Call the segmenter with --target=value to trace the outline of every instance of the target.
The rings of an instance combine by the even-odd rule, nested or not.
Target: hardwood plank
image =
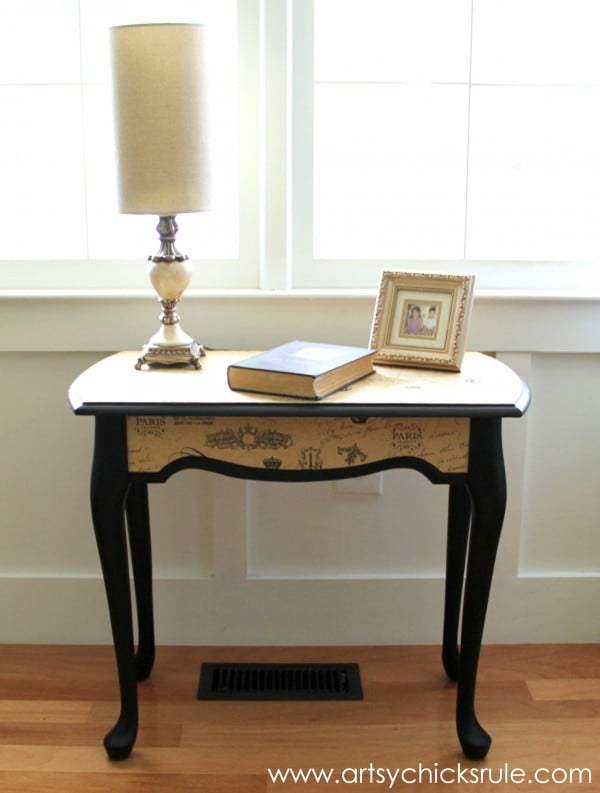
[[[0,700],[0,723],[9,722],[46,723],[50,722],[56,724],[83,724],[88,721],[92,705],[88,702],[39,700]]]
[[[149,772],[123,775],[112,770],[104,773],[92,773],[82,772],[49,774],[45,772],[0,772],[0,789],[5,793],[73,793],[162,793],[173,790],[183,793],[264,793],[266,786],[265,777],[241,776],[219,776],[203,774],[191,775],[173,775]]]
[[[600,679],[581,679],[540,680],[528,681],[527,684],[533,700],[600,700]]]
[[[90,719],[85,725],[68,725],[49,721],[43,724],[22,722],[0,722],[0,765],[2,754],[2,745],[7,744],[25,746],[29,745],[50,746],[58,745],[98,747],[103,735],[113,725],[118,709],[113,702],[111,716],[103,720]],[[140,725],[136,746],[140,748],[153,747],[176,747],[180,745],[182,725],[178,724],[147,721]]]
[[[106,646],[91,646],[3,645],[0,661],[0,699],[32,700],[36,699],[97,700],[118,695],[113,648]]]
[[[510,679],[555,679],[580,677],[585,678],[600,678],[600,644],[575,644],[571,645],[561,644],[525,644],[523,645],[484,645],[482,649],[478,680],[484,682],[489,679],[495,682]]]

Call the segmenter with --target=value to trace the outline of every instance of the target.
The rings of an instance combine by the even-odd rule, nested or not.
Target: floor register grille
[[[203,700],[357,700],[363,698],[359,668],[357,664],[308,664],[218,663],[206,662],[201,665],[201,670],[197,698]]]

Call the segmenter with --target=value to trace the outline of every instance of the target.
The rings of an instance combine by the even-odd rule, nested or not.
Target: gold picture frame
[[[386,271],[382,272],[371,330],[370,347],[378,350],[375,359],[375,363],[460,371],[466,343],[466,333],[472,305],[475,279],[473,275],[455,274],[439,274]]]

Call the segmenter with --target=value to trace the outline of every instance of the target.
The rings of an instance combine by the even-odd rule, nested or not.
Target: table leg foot
[[[104,739],[104,747],[110,759],[117,761],[124,760],[130,755],[136,740],[138,726],[136,718],[121,715],[114,727],[107,733]]]
[[[153,667],[155,659],[155,653],[154,646],[146,648],[139,646],[135,657],[136,675],[136,679],[139,681],[144,681],[150,677]]]
[[[442,661],[444,670],[449,680],[455,682],[458,680],[460,665],[460,654],[457,647],[449,647],[444,646],[442,653]]]
[[[475,760],[483,759],[487,754],[491,745],[492,740],[490,735],[484,730],[478,722],[474,714],[467,718],[457,724],[457,730],[460,743],[464,754],[467,758]]]

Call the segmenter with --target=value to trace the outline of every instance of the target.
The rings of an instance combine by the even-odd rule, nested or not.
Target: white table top
[[[88,369],[76,379],[69,390],[69,401],[75,413],[83,415],[121,414],[126,415],[184,415],[433,415],[470,416],[484,415],[521,416],[529,406],[528,388],[510,368],[490,356],[473,352],[466,353],[459,373],[417,368],[378,365],[374,374],[317,402],[230,390],[227,381],[227,366],[252,355],[257,351],[209,351],[202,361],[202,368],[158,367],[140,370],[133,368],[140,353],[131,351],[109,356]]]

